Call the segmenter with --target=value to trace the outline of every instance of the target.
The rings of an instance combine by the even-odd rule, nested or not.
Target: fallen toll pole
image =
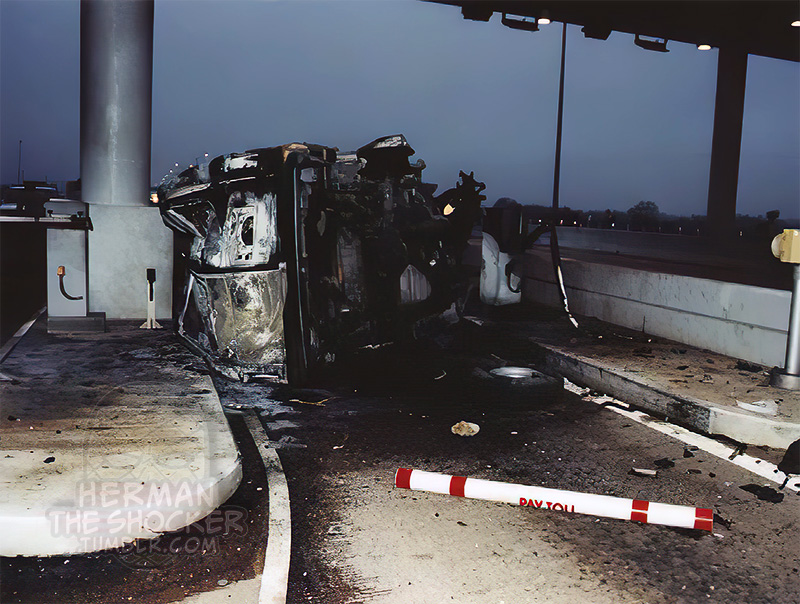
[[[503,502],[515,505],[628,520],[677,527],[713,531],[713,509],[685,506],[546,488],[440,474],[426,471],[398,468],[395,477],[395,487],[491,501]]]

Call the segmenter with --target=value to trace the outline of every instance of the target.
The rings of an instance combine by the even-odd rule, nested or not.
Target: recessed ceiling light
[[[698,45],[697,46],[698,50],[705,51],[711,50],[711,45],[707,44],[700,44]]]

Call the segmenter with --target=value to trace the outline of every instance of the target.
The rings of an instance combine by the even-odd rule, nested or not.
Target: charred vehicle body
[[[402,339],[412,332],[416,322],[444,311],[466,291],[467,268],[460,261],[474,223],[480,218],[483,184],[461,171],[457,186],[435,197],[436,185],[421,182],[424,161],[408,162],[414,151],[401,134],[378,139],[353,153],[338,153],[336,148],[297,143],[216,157],[205,166],[194,167],[164,181],[157,192],[163,221],[169,228],[190,238],[184,295],[175,312],[177,331],[186,343],[223,374],[245,380],[255,376],[301,384],[313,368],[348,350]]]

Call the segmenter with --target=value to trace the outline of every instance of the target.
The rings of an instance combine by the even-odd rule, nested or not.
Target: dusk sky
[[[177,161],[183,168],[197,158],[303,140],[351,150],[383,135],[402,133],[427,165],[425,180],[439,184],[439,192],[454,185],[461,168],[487,183],[488,203],[506,195],[524,203],[551,203],[561,24],[553,24],[534,34],[504,28],[496,14],[488,24],[463,20],[458,8],[412,0],[242,1],[156,0],[151,181],[156,184]],[[584,39],[579,27],[568,27],[561,203],[579,209],[627,209],[642,199],[655,202],[664,213],[705,214],[713,121],[717,51],[702,52],[690,45],[670,42],[667,55],[634,47],[632,35],[615,33],[606,41]],[[79,0],[0,0],[0,182],[17,181],[18,141],[23,139],[22,168],[26,179],[70,180],[79,177]],[[758,215],[777,208],[786,219],[800,217],[800,68],[797,63],[750,56],[737,212]]]

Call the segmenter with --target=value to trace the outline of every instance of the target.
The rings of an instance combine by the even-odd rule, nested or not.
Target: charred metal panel
[[[286,277],[284,268],[270,271],[192,275],[187,302],[194,304],[200,322],[192,335],[186,331],[184,314],[179,319],[179,333],[196,341],[202,349],[216,357],[218,370],[232,377],[241,377],[246,374],[264,374],[279,380],[285,379],[285,349],[283,327],[283,315],[286,292]]]
[[[158,190],[163,220],[168,227],[191,236],[185,304],[177,320],[182,337],[226,375],[244,377],[263,374],[277,380],[302,381],[308,370],[350,348],[391,341],[413,330],[414,322],[447,309],[465,288],[466,271],[459,260],[479,213],[484,185],[462,171],[460,184],[435,198],[436,185],[421,182],[424,161],[408,162],[414,151],[401,134],[375,140],[355,152],[339,153],[332,148],[300,143],[217,157],[205,168],[192,168],[165,181]]]

